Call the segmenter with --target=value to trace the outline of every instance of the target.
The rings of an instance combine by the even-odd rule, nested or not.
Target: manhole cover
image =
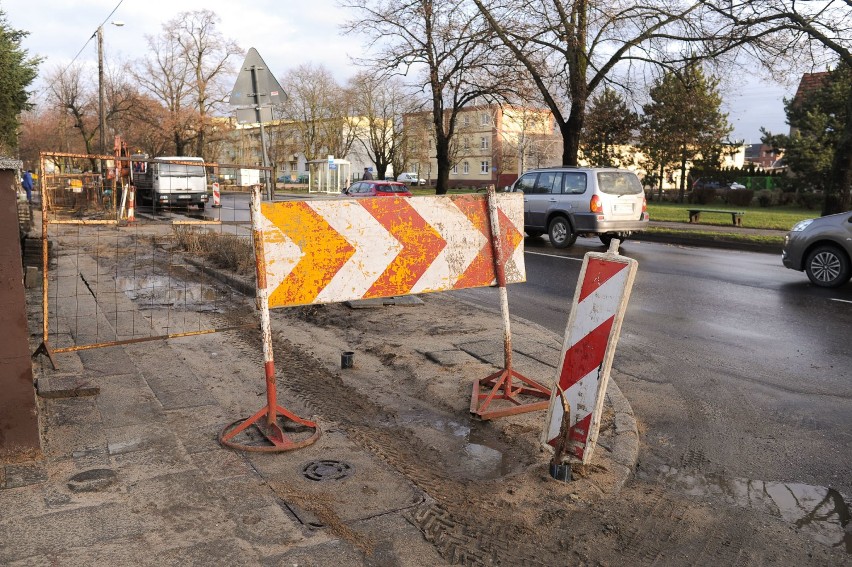
[[[354,468],[346,462],[334,460],[317,460],[308,463],[302,467],[302,473],[308,480],[318,481],[339,480],[348,477],[354,472]]]

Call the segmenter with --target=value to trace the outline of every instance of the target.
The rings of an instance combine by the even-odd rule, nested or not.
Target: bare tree
[[[187,81],[192,90],[198,121],[196,126],[195,155],[204,156],[206,149],[206,134],[211,128],[210,114],[225,102],[229,95],[229,88],[224,79],[232,74],[233,69],[232,65],[234,56],[241,56],[245,53],[234,41],[226,38],[215,28],[220,19],[214,12],[206,9],[190,12],[183,12],[164,25],[165,36],[179,45],[188,65],[187,71],[191,74]]]
[[[606,83],[621,80],[618,74],[626,72],[631,63],[662,65],[693,59],[697,54],[689,46],[708,36],[700,27],[701,21],[697,14],[700,3],[663,0],[650,0],[635,4],[613,0],[598,2],[590,0],[472,0],[505,46],[526,70],[554,117],[563,139],[562,163],[566,165],[577,165],[587,100],[594,91]]]
[[[34,165],[38,163],[40,151],[49,151],[79,153],[83,153],[82,143],[71,122],[61,108],[37,104],[35,108],[22,114],[20,119],[21,129],[19,152],[20,157],[25,163]]]
[[[166,31],[159,36],[146,36],[150,52],[149,56],[141,61],[132,73],[140,87],[166,109],[166,120],[161,124],[162,128],[169,132],[175,155],[180,156],[186,155],[186,149],[195,139],[197,135],[196,127],[198,123],[197,113],[194,109],[191,76],[191,67],[183,52],[182,47],[170,37]]]
[[[161,102],[148,95],[139,95],[135,100],[134,104],[124,116],[123,122],[124,128],[124,137],[133,150],[153,156],[170,155],[174,142],[173,133],[168,126],[171,120],[170,112],[163,106]]]
[[[841,65],[852,71],[852,0],[830,0],[815,2],[784,0],[765,2],[754,0],[704,0],[703,4],[710,8],[720,23],[717,43],[715,47],[716,51],[743,49],[751,53],[756,60],[779,71],[778,67],[803,62],[814,67]],[[846,118],[843,132],[835,149],[823,211],[824,215],[852,209],[852,89],[846,102]]]
[[[384,179],[388,169],[393,163],[401,149],[403,132],[400,117],[413,109],[412,97],[406,93],[401,81],[397,79],[384,79],[368,72],[361,72],[351,79],[350,89],[353,93],[355,113],[364,121],[364,129],[358,139],[370,159],[376,166],[378,179]]]
[[[61,110],[64,116],[68,117],[74,129],[78,131],[82,144],[84,152],[88,154],[93,153],[93,142],[98,132],[98,101],[96,88],[86,80],[87,75],[81,66],[76,64],[64,69],[56,68],[47,75],[45,82],[49,87],[48,103]]]
[[[169,131],[176,156],[186,155],[191,145],[193,153],[203,156],[205,152],[205,133],[211,126],[210,114],[227,98],[227,86],[222,82],[231,71],[230,64],[233,56],[241,54],[242,50],[231,41],[224,38],[214,27],[219,18],[208,9],[192,12],[185,12],[164,24],[161,34],[155,37],[146,36],[150,54],[136,65],[133,75],[142,89],[166,108],[168,119],[161,125]]]
[[[351,117],[353,102],[349,92],[337,83],[329,70],[323,66],[316,66],[307,63],[287,74],[289,87],[287,100],[282,106],[282,116],[287,120],[292,121],[297,138],[300,142],[300,150],[309,161],[331,154],[339,157],[347,155],[357,135],[357,129],[353,127]]]
[[[508,89],[509,82],[504,79],[506,67],[496,57],[497,53],[493,48],[491,30],[466,0],[414,0],[401,4],[393,0],[344,0],[344,6],[355,9],[359,17],[347,24],[346,30],[365,33],[379,52],[370,61],[371,66],[390,74],[399,73],[422,77],[421,87],[429,98],[435,135],[435,155],[438,167],[436,193],[443,194],[447,192],[451,166],[451,144],[456,130],[458,113],[467,105],[478,99],[496,95]]]

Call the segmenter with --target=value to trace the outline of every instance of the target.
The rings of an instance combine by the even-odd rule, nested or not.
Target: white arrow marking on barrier
[[[261,214],[259,225],[262,232],[264,241],[269,246],[265,246],[267,285],[267,289],[271,292],[279,286],[299,262],[304,255],[298,245],[289,238],[274,224],[266,216]]]
[[[309,206],[326,220],[328,224],[345,238],[355,249],[353,256],[346,262],[323,290],[317,295],[316,302],[333,302],[340,297],[358,297],[364,295],[403,248],[399,241],[356,201],[312,201]]]
[[[488,241],[466,215],[460,211],[450,199],[411,199],[409,202],[419,215],[439,233],[446,242],[446,246],[422,275],[412,288],[411,293],[419,293],[452,288],[456,281],[463,275],[470,264],[479,254],[482,248]]]

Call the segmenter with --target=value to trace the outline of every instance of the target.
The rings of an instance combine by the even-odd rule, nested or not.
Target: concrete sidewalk
[[[0,561],[3,565],[331,565],[438,565],[456,563],[456,554],[486,553],[486,545],[500,545],[503,556],[512,556],[500,538],[461,537],[445,512],[456,495],[442,491],[452,481],[458,490],[471,490],[478,482],[427,477],[410,458],[395,458],[393,449],[378,442],[387,426],[346,421],[351,408],[328,409],[306,390],[311,386],[354,384],[349,401],[380,374],[387,374],[390,385],[401,370],[399,360],[366,346],[358,354],[359,365],[342,378],[334,356],[350,347],[345,326],[327,325],[316,338],[309,336],[311,323],[285,325],[279,320],[274,326],[288,343],[314,344],[314,359],[279,351],[280,396],[287,408],[304,417],[315,415],[324,433],[317,443],[304,449],[280,454],[240,453],[220,446],[217,435],[230,422],[251,415],[265,403],[260,351],[253,339],[217,334],[57,354],[57,371],[42,357],[35,361],[44,460],[0,469],[0,533],[4,533]],[[462,339],[432,337],[420,317],[450,321],[463,307],[449,297],[434,297],[428,311],[413,312],[406,356],[417,369],[413,377],[439,378],[455,392],[467,392],[474,380],[501,363],[500,314],[476,313],[476,331]],[[630,475],[639,450],[636,424],[629,404],[612,381],[607,406],[611,426],[601,433],[600,459],[585,477],[570,485],[546,480],[546,453],[511,475],[515,483],[561,496],[552,502],[560,508],[615,494]],[[518,369],[538,374],[553,374],[562,339],[534,325],[514,321]],[[33,350],[41,336],[41,289],[32,288],[27,297]],[[439,443],[421,430],[406,438],[395,424],[391,438],[421,454]],[[535,439],[539,415],[490,423],[508,437],[523,423],[525,439]],[[381,326],[383,318],[399,319],[399,312],[392,308],[365,311],[357,316]],[[440,409],[450,420],[469,421],[463,396],[455,410]],[[50,310],[80,309],[78,298],[58,297]],[[59,327],[60,335],[71,345],[86,331]],[[499,477],[481,483],[485,494],[508,481]],[[305,472],[330,469],[339,474],[317,479]],[[346,306],[334,306],[332,320],[348,317]],[[312,377],[300,387],[294,373]],[[79,254],[73,269],[87,269]],[[239,309],[253,309],[248,297]],[[426,407],[434,402],[427,396],[419,401]],[[60,245],[56,259],[62,265],[63,253]],[[417,351],[418,339],[430,345]],[[470,507],[461,500],[454,508]],[[407,411],[402,406],[387,413]]]

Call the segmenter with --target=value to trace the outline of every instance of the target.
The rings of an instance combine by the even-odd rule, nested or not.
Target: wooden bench
[[[742,226],[742,217],[745,213],[745,211],[736,211],[712,209],[696,209],[688,209],[689,219],[689,223],[697,223],[699,220],[702,212],[731,214],[732,220],[732,224],[736,226]]]

